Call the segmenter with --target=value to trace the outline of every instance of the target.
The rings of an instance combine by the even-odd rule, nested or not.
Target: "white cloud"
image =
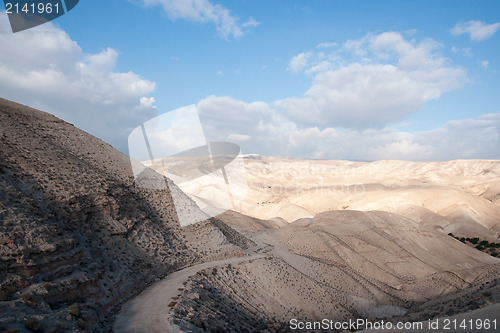
[[[434,149],[431,145],[422,145],[418,143],[413,142],[408,139],[402,139],[404,140],[387,143],[384,146],[372,147],[369,154],[376,160],[398,159],[399,160],[424,160],[428,159],[433,155]]]
[[[329,55],[309,52],[300,54],[291,60],[288,69],[294,71],[304,70],[309,74],[315,74],[313,84],[303,97],[289,97],[275,102],[275,106],[286,115],[296,121],[308,124],[321,124],[332,127],[339,126],[357,128],[366,128],[372,126],[381,126],[399,121],[409,114],[418,110],[428,101],[439,98],[445,92],[459,88],[467,80],[465,71],[461,68],[449,66],[447,60],[434,51],[442,46],[429,38],[418,43],[405,40],[401,34],[396,32],[387,32],[377,35],[368,35],[358,40],[346,41],[339,50],[335,50]]]
[[[242,141],[247,141],[251,139],[252,138],[248,135],[236,134],[230,134],[229,136],[228,134],[227,140],[231,142],[232,141],[237,141],[235,142]]]
[[[416,133],[414,138],[423,144],[429,144],[435,147],[434,158],[441,160],[461,158],[479,158],[500,159],[500,152],[498,148],[500,145],[500,113],[482,115],[475,119],[468,119],[449,121],[440,128],[434,130]]]
[[[242,25],[243,28],[251,27],[255,27],[260,25],[262,23],[257,21],[251,17],[244,23]]]
[[[204,132],[208,141],[235,141],[242,146],[243,154],[250,151],[270,155],[275,154],[282,155],[277,151],[289,144],[287,133],[297,128],[297,126],[271,109],[267,103],[261,102],[257,102],[247,103],[230,97],[218,96],[210,96],[198,102],[197,107]],[[252,140],[245,140],[248,136]]]
[[[312,55],[311,51],[306,53],[301,53],[291,59],[289,63],[288,70],[294,72],[298,72],[302,70],[307,66],[308,60]]]
[[[0,55],[0,89],[2,97],[16,101],[50,112],[103,139],[121,150],[126,152],[126,140],[129,130],[155,115],[154,98],[146,96],[154,91],[155,84],[132,72],[114,72],[118,54],[115,50],[108,48],[96,54],[85,54],[77,43],[64,32],[49,22],[39,27],[14,34],[10,33],[0,33],[0,44],[2,48]],[[9,31],[8,20],[4,13],[0,13],[0,31]]]
[[[417,160],[443,160],[463,158],[500,158],[500,114],[483,115],[475,119],[451,121],[433,130],[412,133],[401,130],[401,123],[397,123],[406,115],[416,111],[428,101],[438,98],[446,92],[460,87],[467,79],[465,70],[453,66],[436,51],[443,46],[429,38],[419,42],[406,40],[400,33],[390,32],[377,35],[368,35],[359,40],[348,42],[339,47],[332,46],[332,52],[304,52],[293,58],[288,69],[299,69],[313,76],[313,83],[303,97],[289,97],[270,104],[261,102],[248,103],[229,97],[210,96],[198,103],[198,108],[205,133],[210,141],[224,140],[235,141],[241,146],[243,153],[258,153],[264,155],[335,159],[364,160],[396,159]]]
[[[336,47],[338,44],[334,42],[322,42],[324,43],[320,43],[315,47],[320,48],[329,48]]]
[[[484,68],[488,68],[490,63],[489,62],[488,60],[484,60],[481,62],[481,66]]]
[[[308,126],[294,121],[262,102],[247,103],[230,97],[210,96],[198,103],[198,109],[205,134],[209,141],[227,141],[239,143],[243,153],[255,153],[273,156],[289,156],[311,158],[362,160],[398,159],[411,160],[443,160],[465,158],[481,158],[500,159],[500,113],[481,116],[477,118],[451,121],[433,130],[410,133],[403,131],[397,127],[370,128],[362,130],[329,127],[321,128],[317,125]]]
[[[170,19],[174,20],[179,18],[195,22],[207,23],[211,23],[215,25],[218,32],[223,38],[227,39],[231,36],[236,37],[240,37],[245,33],[244,29],[254,27],[261,24],[252,18],[240,25],[237,18],[231,15],[230,11],[226,8],[218,4],[214,4],[207,0],[142,0],[145,5],[150,6],[154,6],[161,5]]]
[[[495,23],[491,24],[487,24],[480,21],[472,20],[465,23],[459,23],[454,26],[449,32],[454,35],[469,34],[471,40],[476,41],[481,41],[489,38],[493,36],[500,28],[500,22]]]
[[[209,96],[197,103],[197,108],[201,121],[203,125],[203,129],[209,141],[217,141],[224,140],[231,135],[237,134],[240,135],[248,135],[253,134],[261,122],[268,122],[271,115],[271,111],[268,105],[263,102],[259,102],[247,103],[230,97],[218,96]]]
[[[156,106],[152,105],[156,102],[154,97],[142,97],[140,100],[140,108],[156,108]]]
[[[454,46],[451,49],[452,52],[457,53],[461,53],[463,55],[467,57],[473,57],[473,55],[470,48],[467,47],[467,48],[460,49]]]
[[[370,161],[384,159],[421,160],[444,160],[466,158],[500,159],[500,113],[484,115],[477,118],[451,121],[436,129],[412,133],[403,131],[397,127],[370,128],[361,130],[328,127],[321,129],[317,126],[305,126],[291,120],[262,102],[248,103],[227,97],[211,96],[199,102],[200,118],[209,141],[227,141],[239,143],[243,153],[255,153],[273,156],[289,156],[309,158],[341,159]]]

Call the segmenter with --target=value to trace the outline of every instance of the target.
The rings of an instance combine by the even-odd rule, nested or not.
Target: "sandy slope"
[[[351,319],[402,316],[415,304],[452,296],[469,288],[477,288],[498,278],[500,271],[500,259],[491,257],[423,224],[392,213],[377,211],[365,212],[344,210],[318,214],[313,218],[304,218],[281,227],[266,226],[251,218],[230,214],[221,217],[226,222],[252,238],[256,244],[268,245],[260,249],[266,253],[266,260],[247,261],[235,266],[226,266],[219,269],[217,275],[193,276],[188,287],[182,294],[176,309],[176,318],[186,330],[196,329],[191,323],[202,322],[229,330],[234,320],[234,305],[222,304],[220,300],[238,300],[239,313],[245,313],[244,320],[259,322],[259,316],[264,315],[280,323],[288,323],[291,318],[306,320],[319,320],[326,318],[337,321],[343,321]],[[472,299],[467,292],[460,298],[466,300],[464,304],[444,299],[440,304],[446,301],[446,311],[456,313],[469,306]],[[242,229],[246,220],[248,227],[247,233]]]
[[[413,205],[423,207],[442,215],[448,215],[458,207],[463,207],[465,213],[482,225],[489,228],[498,224],[498,217],[500,213],[500,161],[482,160],[467,160],[444,162],[427,162],[381,161],[371,163],[335,161],[298,160],[263,157],[246,160],[248,182],[250,186],[251,192],[241,210],[259,218],[270,218],[275,211],[280,216],[290,221],[303,217],[310,217],[319,212],[337,209],[376,210],[393,211],[404,205]],[[303,215],[297,215],[298,207],[303,208]]]
[[[241,213],[263,219],[268,219],[278,216],[290,222],[302,217],[311,217],[318,213],[325,211],[347,209],[364,211],[379,210],[397,213],[412,218],[418,210],[418,220],[444,228],[448,232],[497,238],[500,233],[500,161],[492,160],[461,160],[446,162],[381,161],[370,163],[341,161],[302,160],[254,156],[245,159],[249,191],[245,201],[236,209]]]

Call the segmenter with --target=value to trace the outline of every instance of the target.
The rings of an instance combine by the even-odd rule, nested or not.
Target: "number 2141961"
[[[49,2],[47,3],[39,3],[37,4],[33,3],[29,4],[25,3],[22,7],[19,3],[5,3],[6,9],[6,14],[46,14],[59,13],[60,8],[58,3],[53,4]]]
[[[460,320],[454,319],[452,320],[447,318],[443,320],[443,329],[456,331],[462,329],[478,330],[481,329],[496,331],[497,327],[497,319],[492,320],[488,319],[473,319],[465,320],[467,319]]]

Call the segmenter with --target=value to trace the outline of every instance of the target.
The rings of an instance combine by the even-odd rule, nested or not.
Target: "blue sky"
[[[500,158],[500,3],[495,1],[289,1],[144,0],[82,0],[72,11],[50,23],[16,34],[10,33],[6,14],[0,14],[0,96],[48,111],[109,142],[127,154],[127,137],[131,130],[156,115],[187,105],[196,104],[206,136],[211,141],[231,141],[240,145],[244,153],[311,158],[366,160],[390,159],[439,160],[466,158]]]

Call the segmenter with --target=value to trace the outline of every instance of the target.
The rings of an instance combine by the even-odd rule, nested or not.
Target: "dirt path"
[[[189,267],[171,274],[164,279],[154,284],[144,291],[138,296],[126,303],[118,314],[113,327],[114,332],[118,333],[125,332],[130,333],[177,332],[181,332],[179,328],[172,323],[172,309],[167,305],[173,300],[171,299],[179,294],[179,288],[183,287],[183,282],[196,273],[201,270],[218,266],[230,263],[236,263],[266,257],[262,254],[255,254],[250,256],[233,258],[205,263]]]

